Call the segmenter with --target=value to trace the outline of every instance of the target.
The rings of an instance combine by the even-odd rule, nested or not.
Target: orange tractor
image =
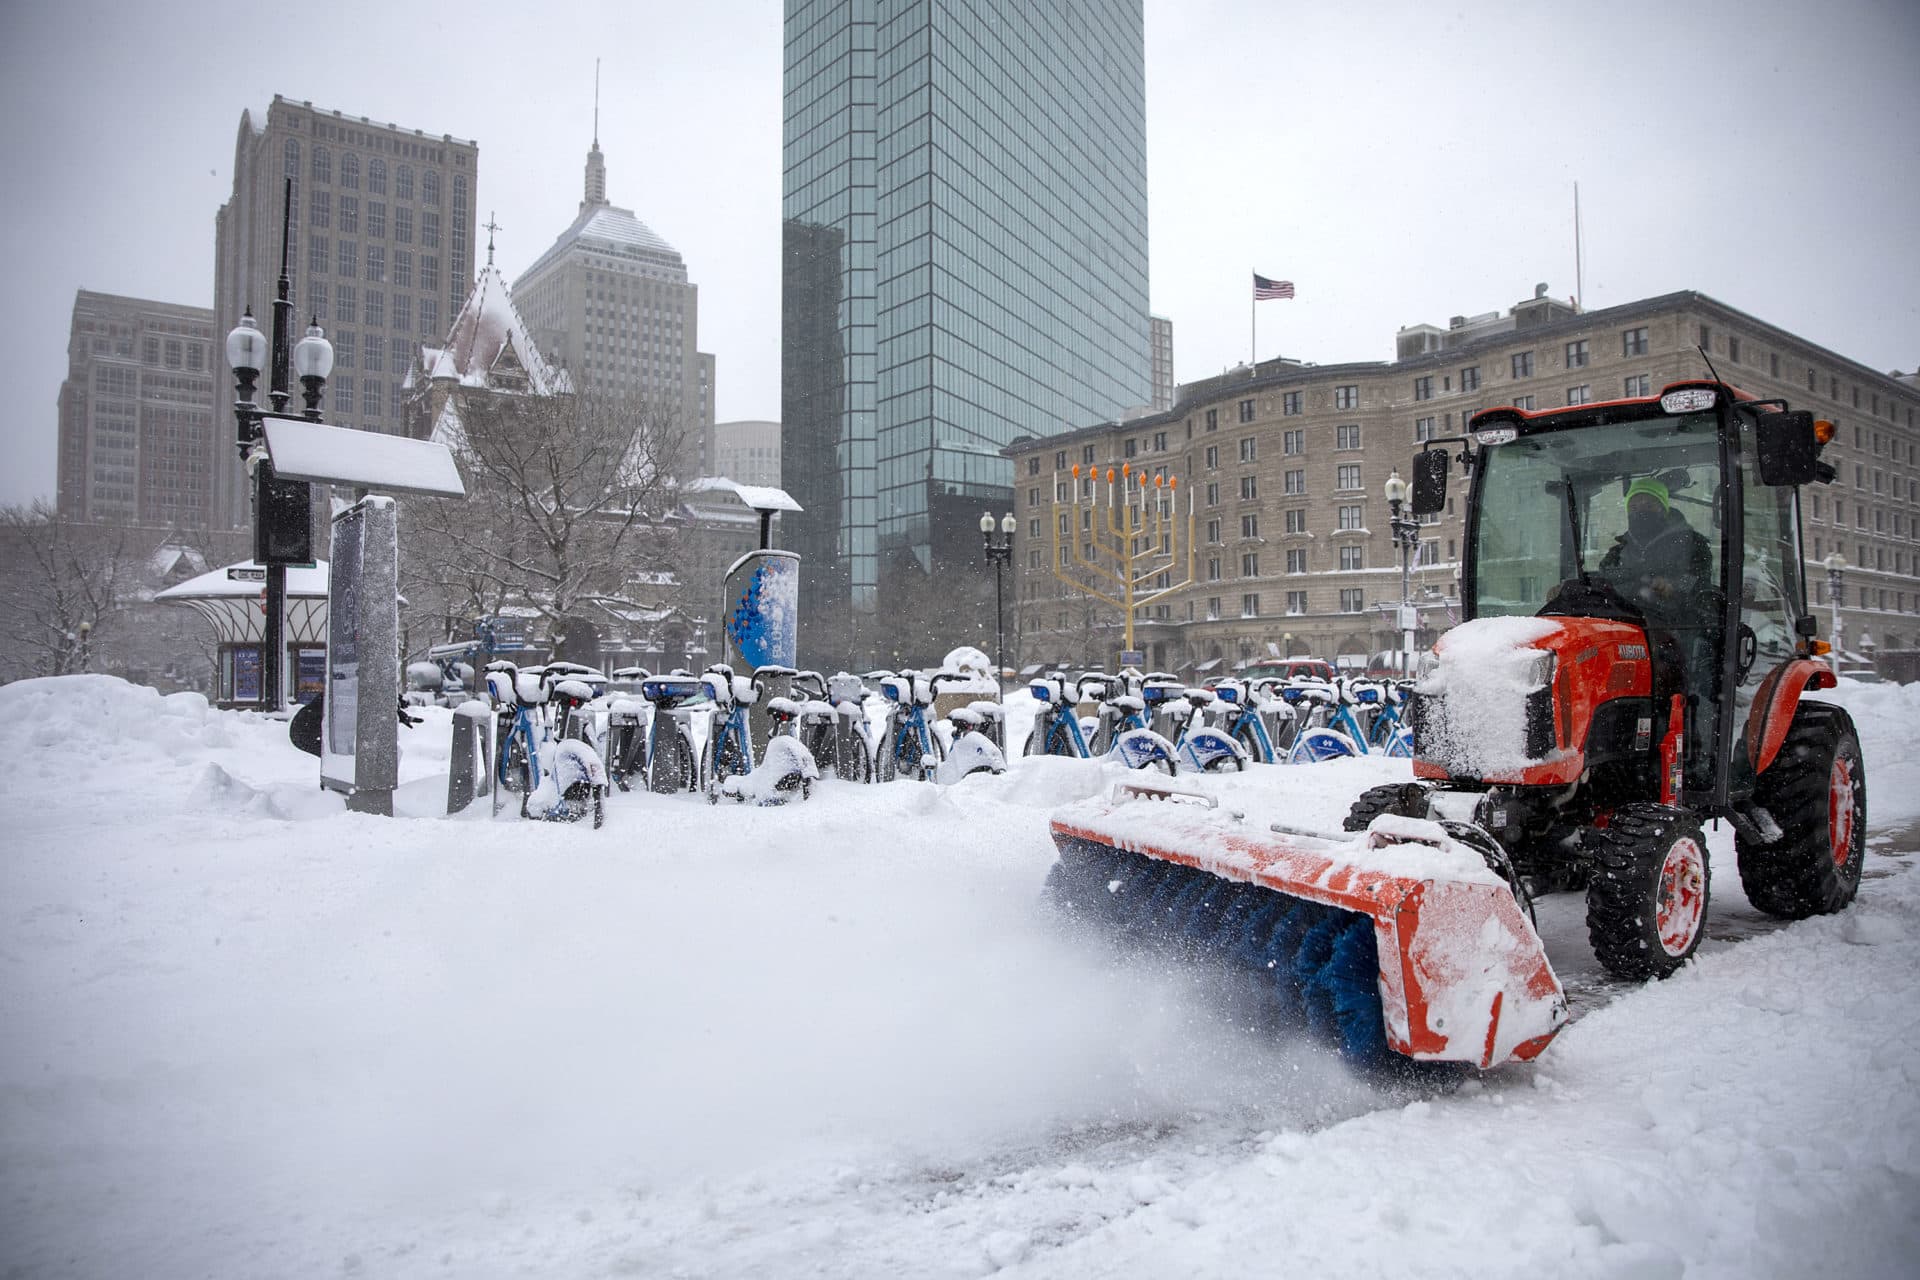
[[[1856,894],[1865,848],[1865,778],[1857,735],[1844,709],[1802,697],[1834,684],[1804,592],[1797,488],[1834,477],[1819,455],[1833,428],[1776,400],[1757,400],[1717,380],[1672,384],[1660,396],[1534,412],[1499,407],[1474,416],[1464,437],[1431,441],[1414,460],[1413,511],[1439,512],[1456,458],[1470,479],[1461,588],[1466,620],[1444,635],[1411,700],[1415,778],[1369,790],[1354,803],[1341,833],[1305,831],[1280,822],[1255,831],[1205,798],[1143,783],[1056,814],[1050,896],[1068,913],[1114,925],[1131,937],[1168,939],[1253,972],[1283,1013],[1329,1034],[1353,1057],[1495,1063],[1536,1056],[1568,1018],[1566,1000],[1530,919],[1534,894],[1583,889],[1593,952],[1618,979],[1666,977],[1697,949],[1711,892],[1703,823],[1724,818],[1734,829],[1742,886],[1756,908],[1787,919],[1841,910]]]

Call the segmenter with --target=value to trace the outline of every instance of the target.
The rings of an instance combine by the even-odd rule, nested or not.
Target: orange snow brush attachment
[[[1343,836],[1288,829],[1253,830],[1209,798],[1160,783],[1121,783],[1108,799],[1084,801],[1057,814],[1050,825],[1060,857],[1048,881],[1050,896],[1066,913],[1114,926],[1128,937],[1172,943],[1249,971],[1283,1018],[1337,1043],[1346,1057],[1371,1066],[1404,1059],[1468,1063],[1483,1069],[1538,1056],[1569,1018],[1566,999],[1535,930],[1505,879],[1489,867],[1466,825],[1382,815],[1366,832]]]

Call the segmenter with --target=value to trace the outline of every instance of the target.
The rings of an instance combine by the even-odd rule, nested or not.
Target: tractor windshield
[[[1540,430],[1482,450],[1474,538],[1473,615],[1535,615],[1563,582],[1581,578],[1611,586],[1650,621],[1671,626],[1713,627],[1718,619],[1722,533],[1720,454],[1714,413],[1606,422],[1587,421],[1558,430]]]

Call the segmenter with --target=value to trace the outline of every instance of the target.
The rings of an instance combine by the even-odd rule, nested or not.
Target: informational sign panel
[[[762,666],[794,666],[797,661],[799,554],[790,551],[764,549],[746,553],[730,567],[725,578],[724,614],[727,658],[742,675]]]
[[[327,670],[323,708],[322,785],[333,789],[351,790],[354,780],[354,758],[357,742],[359,691],[359,608],[365,520],[364,507],[356,505],[334,515],[331,531]]]
[[[389,814],[398,771],[397,711],[400,695],[398,639],[397,524],[393,498],[370,496],[334,515],[329,603],[329,640],[322,751],[322,786],[348,792],[350,809]]]

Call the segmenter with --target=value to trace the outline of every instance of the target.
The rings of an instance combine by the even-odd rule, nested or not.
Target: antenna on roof
[[[597,148],[598,107],[600,66],[600,59],[596,58],[594,102],[593,145]]]

